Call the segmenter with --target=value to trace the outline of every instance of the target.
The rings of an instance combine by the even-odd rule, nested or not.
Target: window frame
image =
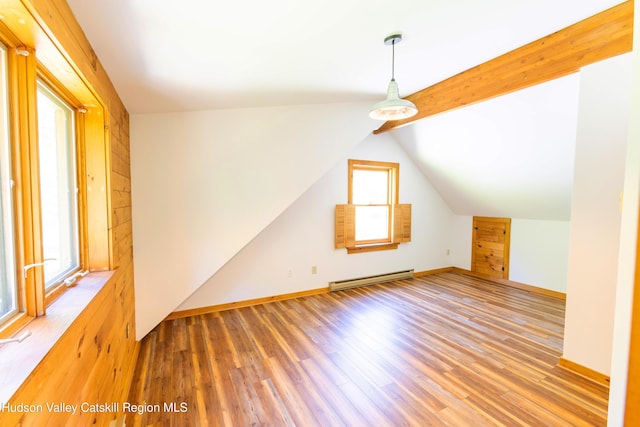
[[[11,113],[9,91],[9,83],[10,67],[9,63],[10,49],[0,38],[0,48],[3,52],[4,71],[0,77],[3,87],[0,91],[0,100],[3,104],[2,109],[2,118],[0,118],[2,137],[5,141],[0,146],[0,171],[2,175],[0,179],[6,179],[5,187],[0,189],[0,214],[8,213],[1,219],[2,237],[0,241],[0,251],[3,255],[0,261],[5,267],[5,271],[0,273],[6,277],[0,276],[0,280],[7,279],[13,293],[11,297],[12,307],[7,313],[0,315],[0,324],[4,323],[19,313],[20,303],[20,293],[18,281],[16,276],[15,259],[16,246],[14,200],[14,191],[12,153],[13,149],[11,141]],[[1,159],[2,155],[6,155],[5,160]]]
[[[348,204],[337,204],[335,212],[335,249],[346,248],[348,254],[385,250],[397,249],[399,243],[411,242],[411,204],[398,204],[399,194],[399,163],[348,159]],[[352,204],[354,200],[353,193],[353,169],[364,168],[377,168],[374,170],[388,169],[392,180],[389,184],[390,198],[391,202],[389,220],[389,240],[385,239],[379,242],[355,242],[355,216],[356,206]]]
[[[104,131],[104,118],[103,107],[97,102],[93,105],[92,114],[83,114],[87,107],[73,95],[74,87],[70,90],[61,82],[36,58],[35,49],[24,46],[6,26],[0,24],[0,40],[7,50],[7,93],[9,114],[8,125],[12,188],[12,203],[14,243],[14,262],[17,293],[17,312],[0,322],[0,338],[11,336],[34,318],[45,315],[47,307],[68,289],[65,280],[91,267],[88,239],[89,231],[89,211],[96,212],[110,202],[99,199],[100,195],[92,195],[93,201],[89,200],[87,191],[86,166],[87,151],[84,136],[89,132]],[[40,211],[39,167],[37,129],[37,93],[38,81],[72,109],[74,118],[75,177],[77,188],[77,224],[79,267],[70,271],[45,290],[44,269],[39,267],[29,268],[25,273],[25,266],[43,262]],[[108,230],[98,230],[98,226],[93,226],[95,235],[99,235],[95,244],[108,247],[93,259],[93,263],[110,268],[111,247],[108,243]],[[102,167],[103,173],[95,174],[103,180],[107,179],[104,156],[104,138],[92,150],[93,155],[99,157],[96,168]],[[107,222],[105,214],[97,215],[101,226]],[[84,115],[91,115],[91,119],[87,121]]]
[[[32,185],[29,169],[30,162],[20,160],[30,158],[30,149],[31,145],[29,135],[33,133],[33,124],[34,110],[28,107],[34,103],[29,101],[29,96],[36,96],[29,82],[32,78],[35,85],[35,62],[31,57],[35,51],[22,47],[19,42],[9,31],[0,31],[0,39],[8,50],[8,78],[7,87],[9,114],[9,136],[11,171],[13,183],[12,205],[14,220],[13,224],[14,230],[15,277],[17,289],[18,312],[0,325],[0,337],[8,336],[21,328],[32,319],[39,315],[44,315],[44,287],[40,293],[35,276],[28,279],[21,272],[27,260],[34,259],[33,234],[37,231],[26,225],[31,223],[31,213],[26,207],[33,196]]]
[[[379,207],[386,206],[388,211],[387,218],[387,227],[386,238],[381,239],[359,240],[355,239],[355,246],[379,245],[392,244],[393,236],[393,231],[392,227],[393,221],[393,206],[398,203],[399,183],[399,163],[349,159],[348,162],[348,204],[354,205],[356,212],[358,207],[363,207],[372,206]],[[387,173],[387,203],[383,204],[358,204],[354,203],[354,172],[360,170],[378,172],[382,171]],[[356,224],[355,235],[357,236],[357,212],[356,214]]]
[[[78,248],[78,266],[68,271],[49,286],[43,282],[45,288],[44,303],[45,307],[49,305],[63,293],[68,288],[64,283],[66,279],[84,270],[87,264],[86,245],[86,226],[87,220],[85,199],[86,195],[86,183],[84,179],[84,135],[82,131],[84,107],[62,84],[43,67],[39,66],[37,72],[36,82],[44,86],[47,90],[70,108],[73,112],[73,140],[74,150],[76,194],[76,213]]]

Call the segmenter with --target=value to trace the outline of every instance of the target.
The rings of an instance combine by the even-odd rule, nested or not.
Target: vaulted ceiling
[[[401,31],[405,38],[396,48],[395,75],[403,97],[618,4],[620,0],[539,0],[535,1],[489,0],[406,0],[395,2],[372,0],[329,0],[322,2],[304,2],[292,0],[221,2],[156,0],[152,3],[129,0],[94,1],[67,0],[131,114],[342,102],[376,102],[384,98],[391,71],[391,49],[382,42],[386,35]],[[569,219],[579,79],[576,74],[476,105],[424,119],[392,132],[457,214],[479,214],[548,219]],[[381,124],[372,121],[372,131]]]

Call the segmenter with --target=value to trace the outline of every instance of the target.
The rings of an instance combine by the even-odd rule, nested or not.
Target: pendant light
[[[405,119],[414,115],[418,112],[417,107],[410,101],[399,98],[398,87],[394,77],[395,48],[395,44],[399,43],[402,39],[402,35],[399,33],[387,36],[384,40],[385,45],[392,45],[392,77],[388,87],[387,96],[385,100],[374,105],[369,114],[371,118],[384,121]]]

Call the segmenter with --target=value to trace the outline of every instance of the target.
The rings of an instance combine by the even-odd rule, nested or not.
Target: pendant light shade
[[[387,90],[387,98],[383,101],[376,103],[370,111],[369,116],[374,119],[387,121],[404,119],[415,115],[418,111],[416,106],[410,101],[400,98],[398,92],[398,86],[395,80],[394,75],[395,44],[400,42],[402,38],[401,34],[394,34],[385,38],[384,42],[388,45],[392,44],[392,77]]]
[[[410,117],[416,114],[418,110],[412,102],[404,99],[399,98],[398,91],[398,86],[394,78],[389,83],[386,99],[375,104],[368,115],[374,119],[387,121],[388,120],[397,120]]]

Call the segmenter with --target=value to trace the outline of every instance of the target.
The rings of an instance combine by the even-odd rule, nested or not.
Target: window
[[[65,86],[39,64],[32,49],[18,48],[13,35],[0,32],[0,154],[0,337],[8,336],[31,319],[45,314],[47,305],[57,298],[79,275],[82,270],[91,266],[88,254],[97,244],[87,244],[87,213],[94,205],[101,210],[105,203],[103,190],[92,192],[92,199],[87,198],[87,191],[79,191],[81,171],[85,171],[87,154],[84,144],[84,136],[89,128],[94,132],[105,126],[99,109],[82,115],[77,111],[84,106]],[[92,153],[104,153],[104,140],[97,137],[92,140]],[[97,162],[91,164],[93,170],[104,169],[104,163]],[[96,226],[96,241],[104,242]],[[99,174],[91,174],[92,182],[98,182]],[[95,256],[103,267],[105,256]]]
[[[14,241],[14,229],[11,168],[9,134],[9,108],[7,92],[8,83],[7,70],[7,48],[0,43],[0,179],[0,301],[0,324],[15,314],[18,308],[17,296],[18,292],[15,274],[15,265],[14,256],[15,252]]]
[[[49,291],[67,275],[79,267],[78,218],[78,212],[74,120],[74,111],[45,85],[39,81],[37,99],[39,167],[43,257],[44,261],[45,291]]]
[[[399,166],[397,163],[367,162],[349,160],[349,204],[355,205],[355,241],[356,245],[391,242],[391,219],[392,207],[397,201],[397,178]]]
[[[348,160],[348,205],[336,205],[336,248],[347,248],[350,253],[386,249],[395,249],[400,242],[410,242],[411,205],[398,204],[399,176],[399,164],[395,163],[358,160]]]

